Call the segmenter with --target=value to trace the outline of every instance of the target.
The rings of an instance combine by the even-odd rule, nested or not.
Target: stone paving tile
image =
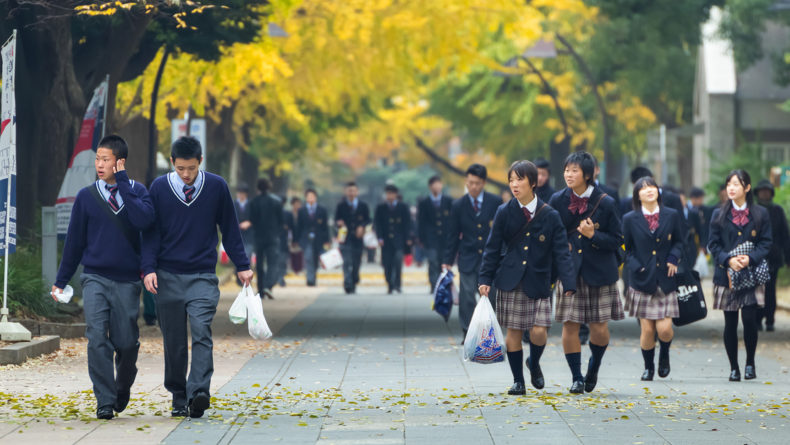
[[[639,382],[642,367],[638,344],[638,327],[632,318],[612,324],[612,338],[595,392],[582,395],[569,395],[570,376],[561,348],[559,328],[553,328],[541,363],[547,384],[543,391],[529,390],[524,398],[505,395],[511,379],[507,363],[483,365],[463,361],[456,313],[447,324],[429,310],[430,300],[422,288],[409,288],[404,295],[383,296],[381,288],[364,287],[359,295],[325,294],[284,327],[277,339],[299,345],[289,350],[257,355],[215,396],[225,411],[208,410],[209,420],[185,420],[164,443],[284,443],[461,444],[555,443],[656,444],[670,443],[765,444],[780,443],[790,415],[790,381],[787,377],[787,366],[768,353],[758,352],[758,379],[753,382],[727,383],[728,368],[721,344],[721,320],[713,313],[708,320],[678,330],[672,353],[672,372],[668,378]],[[584,363],[590,355],[586,346],[582,351]]]

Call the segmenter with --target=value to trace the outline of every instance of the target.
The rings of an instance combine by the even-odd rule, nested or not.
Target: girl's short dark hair
[[[527,160],[520,160],[512,163],[507,174],[508,182],[510,179],[512,174],[514,174],[520,179],[527,178],[533,190],[537,185],[537,177],[538,173],[535,164]]]
[[[657,201],[660,207],[662,202],[660,188],[657,183],[653,178],[649,176],[639,178],[634,185],[633,189],[633,193],[632,204],[634,210],[641,210],[642,205],[639,196],[639,191],[646,187],[655,187],[659,191]]]
[[[580,167],[583,173],[583,175],[588,186],[593,184],[595,179],[595,168],[597,163],[595,157],[591,154],[585,151],[578,151],[570,154],[566,159],[563,167],[564,169],[571,165],[576,165]]]

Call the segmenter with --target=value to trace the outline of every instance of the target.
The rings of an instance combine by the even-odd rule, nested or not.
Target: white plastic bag
[[[260,295],[253,295],[251,290],[246,293],[245,297],[248,314],[247,318],[248,324],[248,329],[250,336],[257,340],[265,340],[272,337],[272,333],[265,319]]]
[[[56,302],[63,303],[69,303],[73,295],[74,291],[73,287],[67,284],[62,291],[56,293],[51,291],[51,295]]]
[[[329,270],[341,267],[343,264],[343,259],[339,249],[337,248],[333,248],[324,253],[320,256],[320,260],[321,264],[324,269]]]
[[[230,308],[229,313],[230,321],[235,324],[241,324],[245,322],[247,318],[247,307],[246,298],[248,293],[252,294],[252,289],[247,285],[244,286],[237,296]]]
[[[710,273],[709,268],[708,261],[706,255],[702,252],[700,252],[695,262],[694,268],[699,274],[703,278],[708,277]]]
[[[506,348],[502,331],[497,321],[495,313],[489,301],[488,297],[481,297],[477,304],[470,323],[464,343],[464,360],[485,364],[505,361],[504,360]]]

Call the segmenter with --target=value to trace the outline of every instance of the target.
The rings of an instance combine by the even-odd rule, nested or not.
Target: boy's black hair
[[[534,160],[534,165],[539,169],[545,169],[549,171],[550,174],[550,165],[549,161],[543,158],[538,158]]]
[[[689,197],[692,198],[704,197],[705,193],[701,188],[697,187],[692,187],[689,193]]]
[[[290,202],[293,206],[294,203],[301,203],[302,201],[302,199],[297,196],[293,196],[290,200]]]
[[[305,190],[304,195],[307,196],[307,194],[311,193],[318,197],[317,191],[316,190],[312,188],[309,188]]]
[[[441,180],[441,177],[438,175],[432,175],[428,180],[428,184],[430,187],[433,183],[442,181]]]
[[[510,179],[512,174],[515,174],[520,179],[527,178],[533,190],[537,185],[537,179],[538,173],[536,165],[527,160],[522,160],[518,161],[515,161],[510,167],[507,174],[508,182]]]
[[[634,184],[642,177],[653,177],[653,173],[646,167],[642,166],[638,166],[631,170],[630,177],[631,183]]]
[[[97,148],[106,148],[111,150],[116,159],[127,159],[128,155],[128,146],[125,140],[120,136],[113,134],[112,135],[108,135],[101,139],[97,147]]]
[[[199,141],[195,138],[191,136],[181,136],[171,145],[171,158],[174,163],[177,158],[188,160],[191,159],[197,159],[202,162],[202,149]]]
[[[266,178],[259,178],[257,182],[257,188],[259,192],[263,194],[267,193],[270,188],[270,183],[268,179]]]
[[[470,165],[466,171],[466,175],[472,175],[480,178],[485,181],[487,178],[487,171],[486,167],[480,164],[475,163],[475,164]]]
[[[597,163],[593,155],[585,151],[578,151],[570,154],[565,160],[563,168],[566,168],[570,165],[577,165],[581,168],[585,181],[588,186],[594,184],[595,176],[595,168]]]
[[[357,185],[355,181],[350,181],[345,184],[345,186],[346,188],[351,187],[357,187]]]
[[[385,193],[398,193],[399,191],[398,187],[392,184],[387,184],[384,189]]]

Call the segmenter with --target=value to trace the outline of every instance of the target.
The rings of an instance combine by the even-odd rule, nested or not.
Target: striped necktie
[[[108,184],[104,187],[109,191],[110,195],[108,202],[112,210],[116,213],[119,209],[119,205],[116,198],[116,194],[118,190],[118,185],[116,184],[110,185]]]
[[[189,186],[185,185],[183,188],[184,196],[185,194],[185,199],[186,203],[190,203],[193,199],[195,190],[195,186]]]

